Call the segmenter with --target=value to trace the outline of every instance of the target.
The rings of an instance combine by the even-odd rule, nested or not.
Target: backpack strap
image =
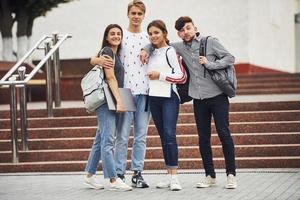
[[[207,43],[209,37],[210,37],[212,36],[208,36],[206,37],[201,39],[200,41],[199,56],[205,56],[206,58]],[[210,75],[211,75],[211,71],[210,73],[209,69],[206,68],[205,65],[201,65],[204,67],[204,77],[206,77],[206,72],[207,70]]]
[[[172,73],[174,73],[174,69],[171,65],[168,58],[168,54],[167,54],[170,48],[171,50],[171,48],[170,46],[166,51],[166,59],[168,64],[172,70]]]

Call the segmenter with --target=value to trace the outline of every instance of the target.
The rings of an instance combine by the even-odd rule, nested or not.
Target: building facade
[[[145,20],[143,26],[146,31],[147,24],[154,19],[161,19],[166,22],[169,32],[169,37],[170,41],[179,41],[174,25],[175,20],[180,16],[187,15],[193,18],[194,22],[201,34],[214,36],[220,39],[227,49],[235,55],[237,64],[244,64],[253,65],[286,72],[300,72],[300,0],[208,0],[163,0],[144,0],[147,7]],[[105,27],[111,23],[118,23],[125,29],[128,23],[127,16],[127,5],[129,0],[110,1],[102,0],[74,0],[76,1],[61,5],[50,12],[44,17],[36,19],[31,40],[32,44],[37,41],[45,34],[51,34],[55,29],[61,33],[69,33],[74,37],[65,43],[61,49],[61,55],[62,59],[76,59],[88,58],[95,54],[100,47],[103,32]],[[36,55],[37,59],[42,55]]]

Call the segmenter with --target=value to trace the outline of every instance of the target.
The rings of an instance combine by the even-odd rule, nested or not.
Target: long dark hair
[[[151,21],[147,27],[147,31],[149,35],[149,29],[153,26],[159,29],[164,33],[167,35],[168,33],[165,23],[161,20],[153,20],[152,23]],[[167,44],[169,45],[169,41],[167,37],[165,39]]]
[[[106,38],[108,35],[109,31],[113,28],[117,28],[121,30],[121,40],[123,37],[123,31],[121,27],[117,24],[109,24],[106,28],[104,32],[102,43],[102,45],[101,49],[103,49],[105,47],[111,47],[111,45],[106,39]],[[119,52],[121,45],[118,45],[118,49],[117,52]]]

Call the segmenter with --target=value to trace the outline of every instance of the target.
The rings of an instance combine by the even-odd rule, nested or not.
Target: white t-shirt
[[[124,87],[131,89],[132,94],[136,95],[141,94],[147,94],[148,90],[148,83],[147,70],[146,66],[141,63],[139,56],[142,48],[148,44],[149,44],[149,40],[148,35],[145,31],[138,33],[132,33],[125,29],[123,31],[123,37],[120,54],[120,59],[124,67],[125,74],[124,75]]]

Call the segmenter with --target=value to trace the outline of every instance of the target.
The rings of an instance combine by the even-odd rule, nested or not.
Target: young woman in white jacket
[[[169,42],[167,38],[167,30],[164,22],[160,20],[154,20],[148,25],[147,29],[151,43],[154,49],[154,50],[149,57],[147,68],[148,73],[147,74],[150,80],[149,83],[149,102],[151,114],[156,127],[160,136],[164,159],[168,173],[166,180],[158,183],[155,187],[160,188],[170,188],[172,191],[181,190],[182,188],[178,179],[177,173],[178,163],[178,146],[176,140],[176,127],[179,110],[180,99],[176,87],[176,83],[184,83],[186,80],[186,74],[184,69],[180,63],[174,48],[168,45]]]

